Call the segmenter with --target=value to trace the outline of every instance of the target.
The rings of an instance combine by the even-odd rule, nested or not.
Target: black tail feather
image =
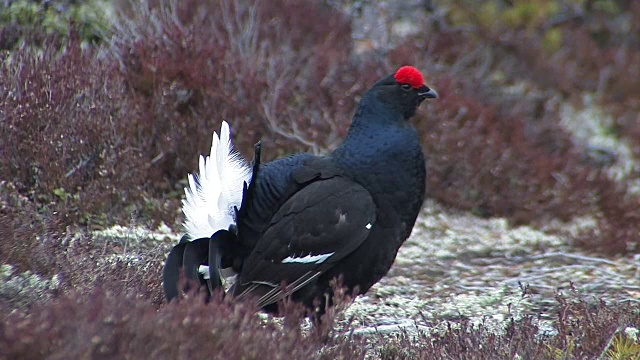
[[[180,269],[184,266],[184,271],[188,281],[182,291],[189,291],[189,282],[196,281],[202,285],[206,284],[210,295],[217,289],[222,287],[222,281],[221,268],[223,264],[223,259],[234,258],[236,250],[235,247],[237,243],[235,233],[227,230],[219,230],[209,238],[204,238],[188,241],[187,234],[182,238],[179,244],[174,247],[169,254],[163,270],[163,287],[166,298],[168,302],[177,297],[179,293],[178,284],[180,280]],[[199,270],[200,265],[209,265],[209,279],[205,279],[203,275]]]
[[[184,235],[181,239],[178,245],[175,246],[169,253],[163,269],[163,289],[168,302],[177,297],[178,295],[178,284],[180,273],[180,269],[183,264],[183,258],[186,246],[189,242],[188,239],[188,235]]]
[[[183,265],[187,279],[199,281],[202,286],[206,284],[205,278],[199,272],[199,267],[202,265],[207,263],[210,238],[202,238],[200,239],[194,240],[187,244],[184,251],[183,260]]]
[[[233,256],[233,248],[236,243],[236,237],[235,233],[227,230],[220,230],[213,234],[209,243],[208,255],[209,273],[210,278],[209,283],[210,291],[212,292],[216,289],[222,287],[221,265],[223,256]]]
[[[252,162],[252,176],[248,185],[246,182],[243,185],[243,194],[240,209],[236,208],[235,210],[236,216],[236,223],[238,223],[238,219],[241,219],[243,214],[247,213],[249,204],[251,204],[255,186],[256,186],[256,179],[258,175],[259,169],[261,162],[261,142],[259,142],[254,145],[254,158]]]
[[[259,142],[254,145],[254,158],[252,162],[252,175],[249,183],[243,183],[242,201],[239,210],[236,206],[235,211],[236,226],[234,229],[239,242],[240,237],[239,233],[243,231],[241,229],[246,227],[243,221],[247,219],[247,215],[254,209],[250,208],[254,205],[253,199],[257,182],[256,180],[260,171],[261,159],[261,142]],[[247,253],[244,255],[248,256],[249,249],[244,249]],[[246,244],[236,244],[236,246],[246,246]]]

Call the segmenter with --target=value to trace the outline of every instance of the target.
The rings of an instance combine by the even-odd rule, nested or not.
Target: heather
[[[116,2],[109,5],[109,22],[91,13],[98,4],[15,2],[0,15],[2,59],[0,89],[0,253],[1,358],[140,358],[152,353],[155,358],[243,357],[306,358],[459,358],[617,358],[626,340],[623,329],[638,326],[637,288],[627,284],[601,303],[598,287],[585,287],[578,297],[553,297],[554,287],[567,283],[536,284],[536,274],[528,274],[534,290],[548,295],[542,308],[529,309],[531,316],[513,316],[503,332],[494,332],[463,317],[448,317],[448,326],[439,333],[351,335],[349,319],[331,320],[337,329],[317,336],[295,322],[289,327],[253,316],[253,309],[217,301],[206,305],[196,296],[171,305],[163,304],[160,275],[165,254],[181,232],[179,206],[187,173],[195,171],[198,155],[208,150],[211,135],[223,119],[231,123],[238,151],[250,158],[254,142],[262,138],[265,161],[296,151],[323,153],[335,147],[345,134],[359,95],[381,76],[408,62],[423,70],[441,98],[422,107],[415,122],[422,135],[427,161],[429,198],[446,208],[484,219],[504,218],[510,227],[526,226],[560,236],[562,253],[579,252],[606,261],[637,259],[640,231],[637,158],[640,153],[640,5],[635,1],[565,1],[515,2],[451,0],[412,9],[412,32],[400,33],[392,11],[370,33],[362,29],[371,8],[338,1],[271,1]],[[495,244],[492,257],[480,252],[457,258],[462,261],[507,259],[517,265],[516,257],[553,246],[536,242],[537,249],[503,250]],[[394,271],[421,283],[426,276],[441,282],[447,271],[415,275],[401,267]],[[449,227],[441,223],[427,238],[414,237],[413,243],[442,241]],[[551,318],[556,335],[540,336],[539,316]],[[576,273],[576,287],[590,281]],[[567,229],[580,220],[590,224]],[[614,277],[606,291],[616,291]],[[127,226],[115,234],[112,225]]]

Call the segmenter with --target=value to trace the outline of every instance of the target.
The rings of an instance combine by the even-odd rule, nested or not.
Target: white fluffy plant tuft
[[[189,174],[188,179],[189,185],[185,190],[185,198],[182,202],[182,210],[186,216],[184,227],[191,240],[202,238],[207,238],[220,229],[228,229],[230,225],[235,223],[234,215],[234,207],[240,207],[244,181],[248,184],[251,178],[252,171],[245,160],[233,149],[230,138],[230,129],[227,122],[223,120],[219,135],[214,131],[209,156],[199,156],[199,174]]]

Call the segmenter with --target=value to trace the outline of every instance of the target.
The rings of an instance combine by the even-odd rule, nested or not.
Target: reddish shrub
[[[41,58],[26,51],[15,53],[10,65],[2,68],[3,84],[0,88],[4,121],[0,122],[0,176],[12,182],[18,192],[26,196],[40,208],[48,208],[66,223],[85,222],[90,216],[107,217],[118,215],[128,206],[142,198],[141,180],[146,163],[141,149],[134,146],[138,137],[135,120],[136,111],[129,101],[125,90],[108,64],[96,59],[94,53],[81,51],[77,42],[71,42],[63,54],[47,50]]]
[[[625,101],[633,101],[638,77],[628,76],[640,62],[630,60],[640,53],[635,49],[623,53],[615,42],[611,48],[603,48],[585,34],[585,29],[563,28],[566,44],[571,50],[552,55],[543,49],[543,40],[534,33],[511,28],[485,29],[480,25],[473,24],[487,31],[468,32],[441,26],[424,30],[431,35],[425,40],[420,37],[410,39],[389,55],[393,62],[414,59],[420,67],[429,69],[431,81],[442,96],[417,118],[417,125],[425,137],[425,151],[428,156],[428,191],[430,196],[453,206],[472,210],[476,215],[509,217],[514,223],[542,223],[548,219],[555,218],[567,221],[579,215],[593,215],[599,218],[599,231],[584,234],[575,242],[592,250],[615,253],[635,250],[640,239],[637,222],[632,215],[638,212],[639,197],[628,191],[629,183],[639,175],[632,173],[619,184],[606,175],[607,164],[592,161],[587,149],[579,145],[561,126],[557,107],[558,91],[568,96],[598,89],[625,94]],[[628,143],[636,144],[640,127],[632,110],[628,108],[618,121],[618,130],[624,128],[626,135],[621,135]],[[621,81],[602,83],[600,68],[610,66],[609,78]],[[514,95],[505,88],[516,85],[526,87]],[[447,64],[436,67],[419,59],[433,60]]]
[[[418,336],[401,333],[390,339],[380,336],[379,343],[384,344],[376,350],[375,358],[384,359],[440,359],[445,358],[468,359],[512,359],[516,358],[533,359],[563,358],[568,359],[591,359],[601,357],[606,353],[608,343],[618,331],[627,326],[635,326],[640,320],[637,306],[627,305],[606,306],[604,303],[594,304],[571,294],[556,296],[555,312],[552,316],[554,321],[553,330],[542,332],[540,326],[540,320],[550,320],[547,316],[528,316],[520,320],[512,319],[506,326],[503,333],[498,334],[496,330],[490,330],[486,324],[475,325],[467,320],[449,323],[446,331],[438,334],[418,334]]]
[[[206,305],[198,295],[168,305],[158,310],[140,297],[126,295],[120,291],[106,290],[100,286],[86,296],[72,292],[46,304],[34,307],[28,315],[20,311],[10,313],[1,310],[0,341],[0,358],[42,359],[85,358],[99,359],[126,358],[180,359],[184,358],[251,359],[263,358],[266,354],[273,359],[361,359],[364,352],[361,341],[347,341],[335,332],[319,338],[313,330],[308,335],[302,330],[300,318],[295,312],[289,313],[283,328],[272,321],[264,322],[255,313],[255,309],[247,305],[237,304],[233,305],[217,299]]]
[[[350,44],[349,23],[342,14],[320,4],[285,1],[269,2],[245,2],[222,0],[209,2],[183,1],[170,8],[161,7],[137,8],[132,11],[132,25],[121,30],[118,46],[122,61],[122,70],[133,90],[146,96],[142,102],[149,139],[153,139],[152,152],[160,155],[163,164],[155,167],[162,177],[177,181],[194,168],[197,156],[208,148],[212,131],[217,129],[222,120],[231,120],[238,149],[251,155],[252,145],[263,136],[267,137],[264,153],[267,159],[282,156],[283,150],[292,151],[311,150],[317,153],[334,145],[345,132],[357,100],[353,95],[365,90],[380,73],[369,66],[360,67],[351,61],[349,47],[336,44]],[[153,27],[146,26],[147,16],[151,16]]]

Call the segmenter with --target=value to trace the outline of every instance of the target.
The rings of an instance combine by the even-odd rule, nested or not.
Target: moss
[[[640,346],[637,341],[622,334],[615,335],[615,337],[607,353],[608,359],[613,360],[640,359]]]
[[[72,36],[73,31],[77,31],[81,42],[85,45],[95,45],[105,40],[108,36],[111,28],[110,19],[106,10],[107,5],[101,1],[85,1],[57,7],[53,4],[45,2],[35,2],[27,0],[11,1],[9,6],[0,10],[0,28],[9,29],[17,36],[13,36],[11,41],[2,43],[3,49],[11,49],[25,46],[43,46],[42,40],[46,36],[57,38],[67,39]]]
[[[16,272],[12,265],[4,264],[0,266],[0,300],[7,302],[13,307],[23,309],[32,305],[36,302],[42,302],[51,299],[61,285],[58,275],[54,275],[48,279],[28,271],[20,273]]]
[[[554,53],[560,49],[563,43],[563,38],[562,31],[557,28],[553,28],[545,32],[543,40],[543,46],[548,53]]]
[[[513,5],[503,11],[502,18],[507,25],[513,27],[523,27],[531,29],[539,27],[547,20],[555,15],[559,10],[559,3],[555,0],[543,0],[535,2],[525,1],[514,1]]]

